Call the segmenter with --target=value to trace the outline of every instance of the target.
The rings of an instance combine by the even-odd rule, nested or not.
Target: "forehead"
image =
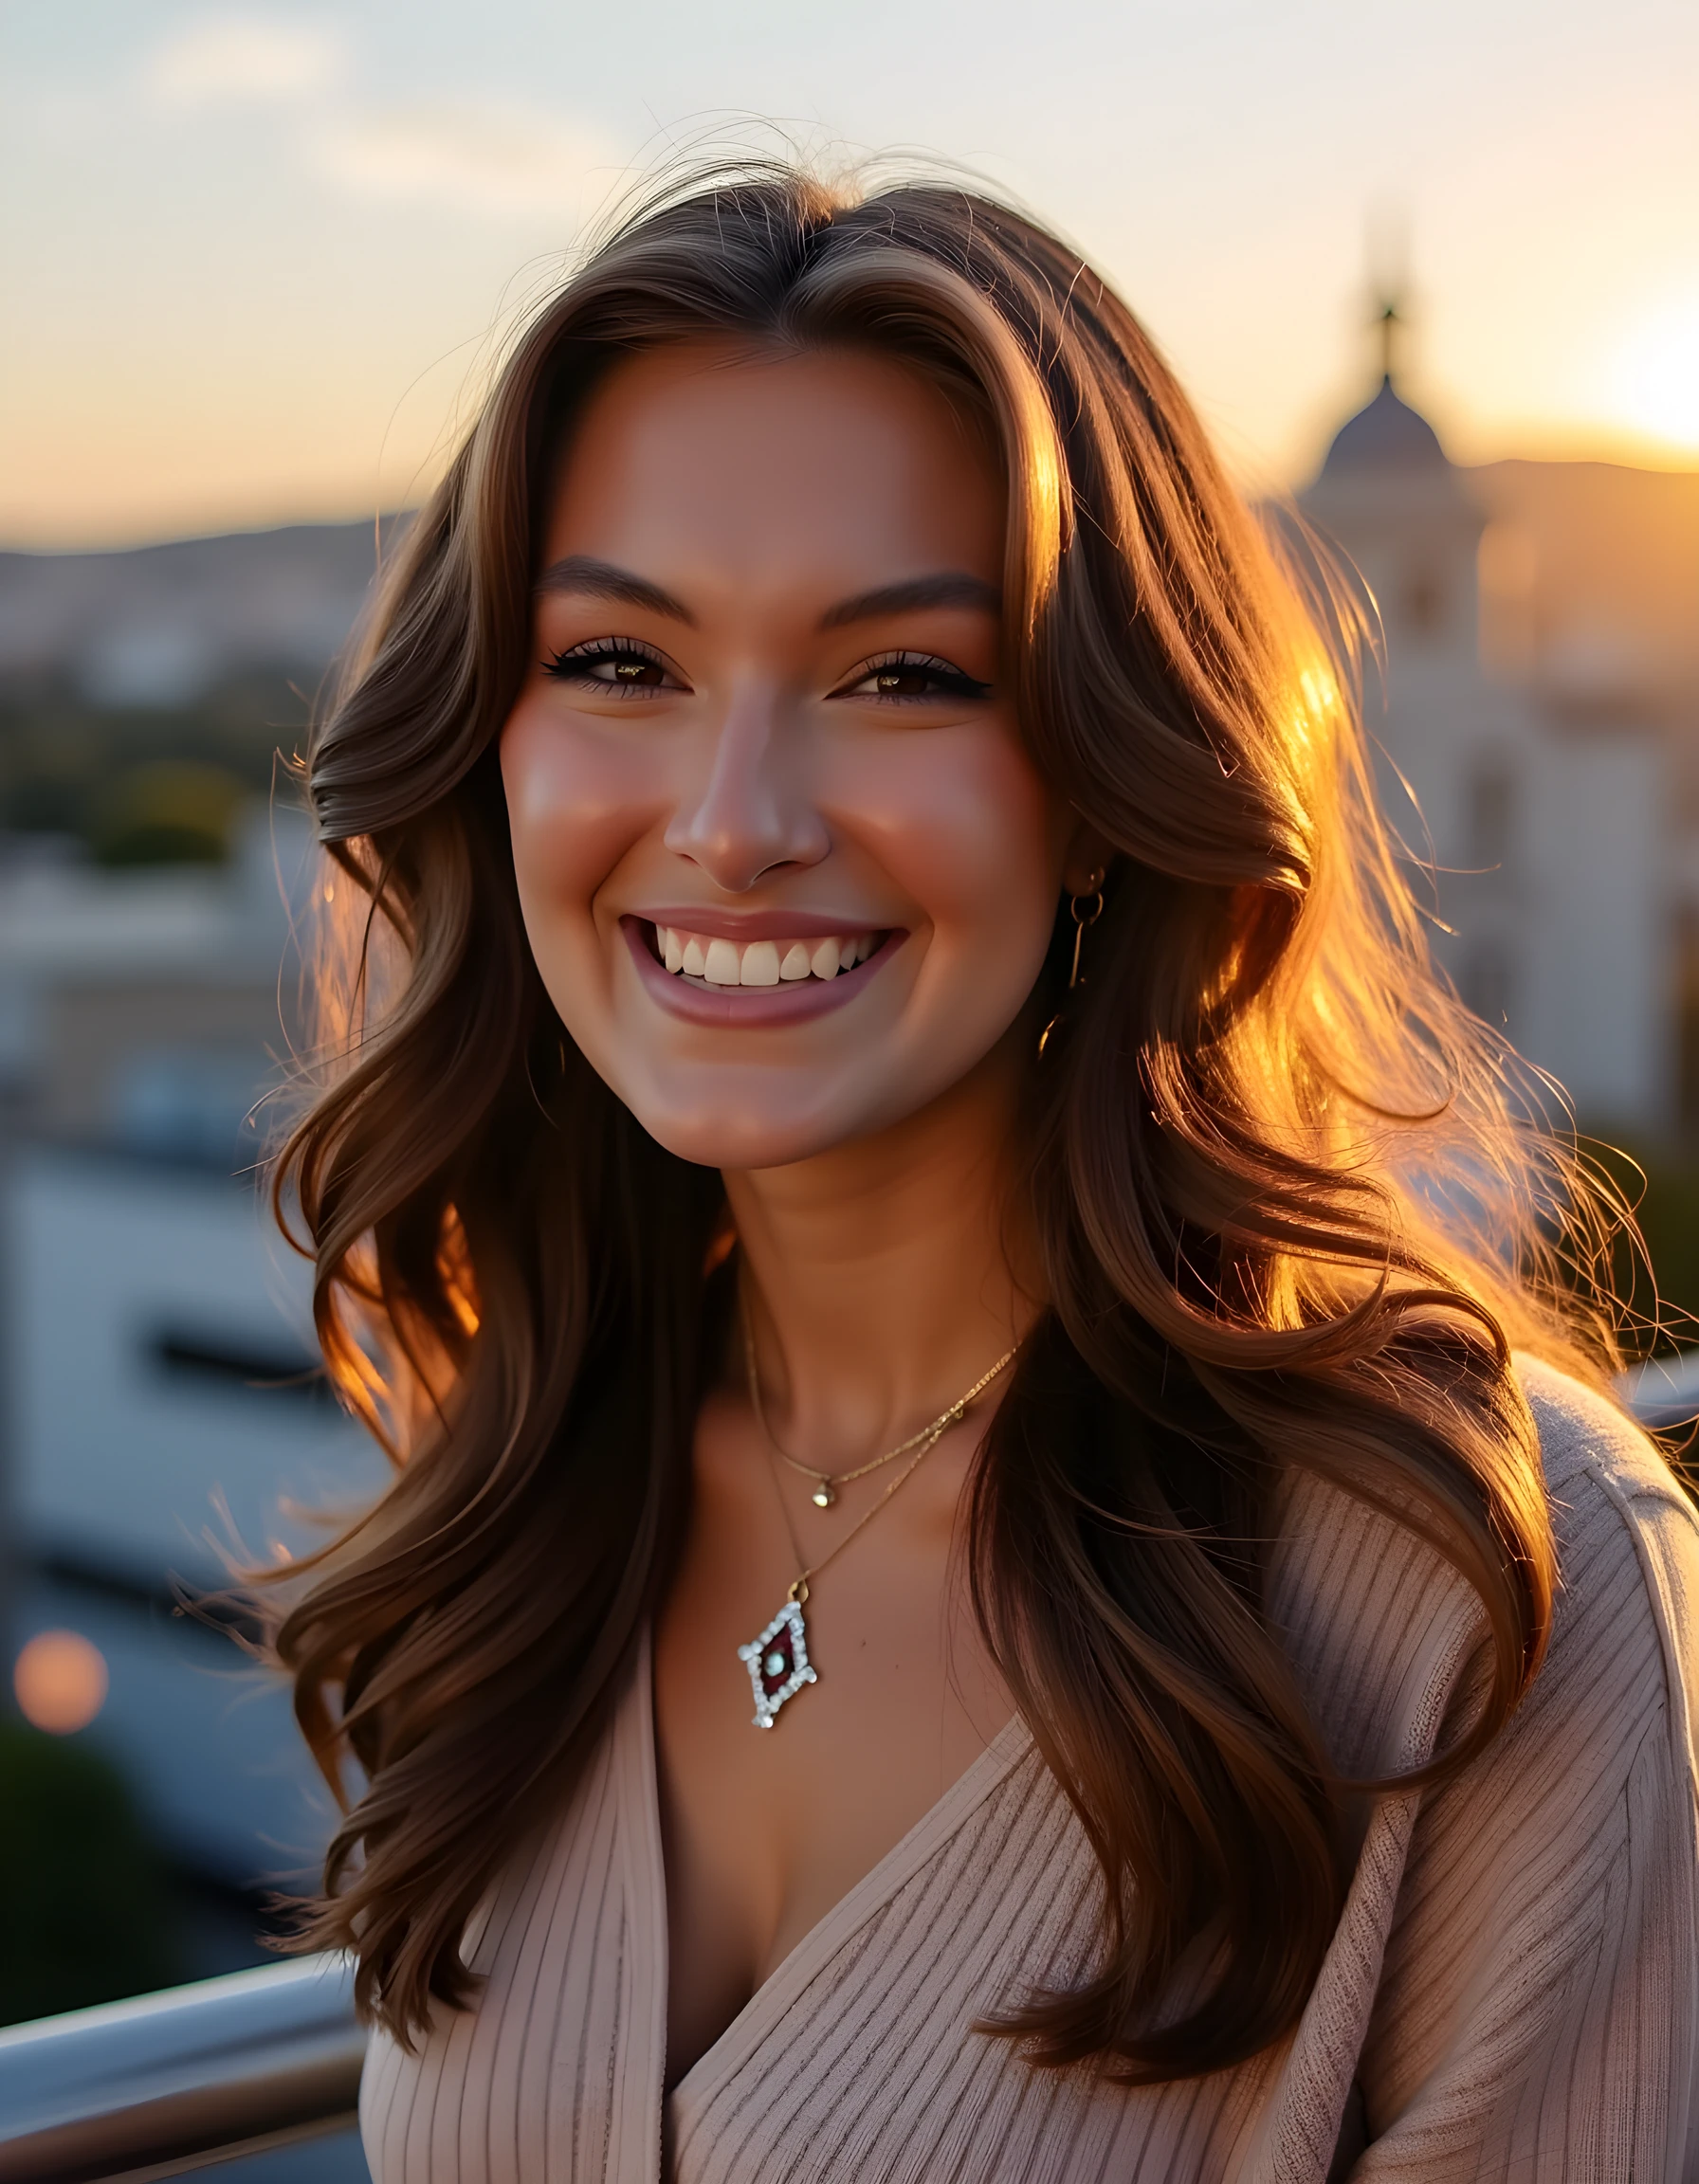
[[[578,417],[557,469],[546,543],[547,558],[594,554],[664,583],[716,587],[755,582],[842,592],[938,567],[967,570],[994,583],[1000,577],[1006,493],[983,427],[917,372],[878,355],[847,350],[766,353],[703,342],[654,352],[620,363],[598,387]]]

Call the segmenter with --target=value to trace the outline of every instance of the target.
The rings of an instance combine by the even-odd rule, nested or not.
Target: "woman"
[[[907,186],[855,203],[782,172],[703,181],[630,222],[538,313],[399,558],[309,769],[353,972],[338,983],[342,1064],[281,1161],[314,1243],[326,1358],[400,1465],[388,1497],[320,1559],[280,1632],[303,1726],[330,1776],[360,1767],[310,1938],[353,1949],[374,2032],[363,2127],[378,2184],[570,2179],[1675,2176],[1691,2174],[1696,1844],[1685,1682],[1699,1563],[1687,1501],[1609,1399],[1610,1302],[1586,1286],[1587,1192],[1515,1115],[1495,1047],[1433,972],[1324,629],[1224,481],[1185,400],[1125,307],[1030,219],[954,189]]]

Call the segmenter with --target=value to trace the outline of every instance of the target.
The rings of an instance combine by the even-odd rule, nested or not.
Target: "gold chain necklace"
[[[944,1433],[1009,1365],[1017,1352],[1014,1348],[922,1431],[866,1466],[835,1477],[795,1465],[830,1485],[860,1477],[910,1449],[916,1452],[873,1505],[833,1547],[813,1565],[807,1565],[786,1503],[773,1455],[784,1453],[773,1439],[760,1408],[753,1342],[745,1316],[745,1343],[753,1407],[762,1429],[770,1474],[782,1519],[799,1570],[776,1613],[757,1639],[737,1649],[749,1673],[755,1705],[754,1726],[770,1730],[783,1705],[807,1684],[818,1682],[818,1671],[810,1660],[804,1607],[809,1597],[809,1582],[841,1554],[904,1484]]]
[[[1017,1351],[1010,1349],[975,1384],[928,1425],[864,1465],[839,1473],[826,1473],[792,1455],[775,1435],[765,1413],[752,1334],[746,1320],[744,1341],[747,1380],[751,1405],[768,1447],[793,1470],[815,1483],[809,1498],[821,1510],[834,1505],[841,1486],[859,1480],[918,1447],[927,1447],[964,1415],[966,1410],[1012,1362]]]

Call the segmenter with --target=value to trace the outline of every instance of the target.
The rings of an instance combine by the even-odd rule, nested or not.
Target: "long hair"
[[[1421,1779],[1454,1771],[1498,1733],[1535,1673],[1550,1622],[1554,1555],[1532,1422],[1509,1367],[1514,1343],[1599,1377],[1614,1358],[1583,1185],[1521,1110],[1498,1046],[1434,970],[1398,848],[1379,812],[1333,590],[1258,525],[1225,479],[1186,400],[1140,323],[1078,256],[1019,211],[952,186],[908,183],[859,200],[780,168],[700,177],[632,216],[534,314],[437,491],[409,530],[308,760],[311,802],[330,855],[327,1068],[275,1172],[316,1256],[318,1325],[330,1373],[397,1462],[384,1499],[310,1563],[277,1633],[306,1737],[345,1808],[304,1938],[357,1953],[359,2001],[404,2042],[475,1988],[459,1952],[466,1919],[521,1834],[569,1797],[679,1556],[695,1412],[723,1354],[728,1276],[706,1272],[724,1209],[720,1180],[651,1141],[565,1034],[527,952],[495,754],[528,663],[530,597],[557,451],[598,376],[652,345],[727,337],[764,350],[849,346],[901,361],[984,419],[1007,480],[1006,664],[1036,766],[1116,848],[1086,982],[1030,1074],[1017,1156],[1043,1255],[1044,1306],[978,1454],[968,1565],[985,1639],[1102,1866],[1100,1948],[1076,1986],[1012,2001],[993,2026],[1041,2065],[1092,2058],[1135,2083],[1215,2069],[1255,2053],[1295,2024],[1342,1907],[1344,1793],[1264,1609],[1265,1563],[1283,1480],[1316,1473],[1415,1530],[1462,1574],[1483,1603],[1490,1664],[1480,1711]],[[1060,991],[1069,928],[1061,923],[1043,983]]]

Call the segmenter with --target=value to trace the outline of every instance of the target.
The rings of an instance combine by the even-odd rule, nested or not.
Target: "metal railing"
[[[25,2024],[0,2032],[0,2184],[135,2184],[353,2127],[366,2036],[354,2019],[352,1970],[340,1956],[328,1956],[222,1976],[178,1989]]]
[[[1619,1387],[1640,1423],[1653,1431],[1679,1430],[1688,1427],[1699,1416],[1699,1350],[1689,1350],[1675,1356],[1642,1364],[1625,1374]]]

